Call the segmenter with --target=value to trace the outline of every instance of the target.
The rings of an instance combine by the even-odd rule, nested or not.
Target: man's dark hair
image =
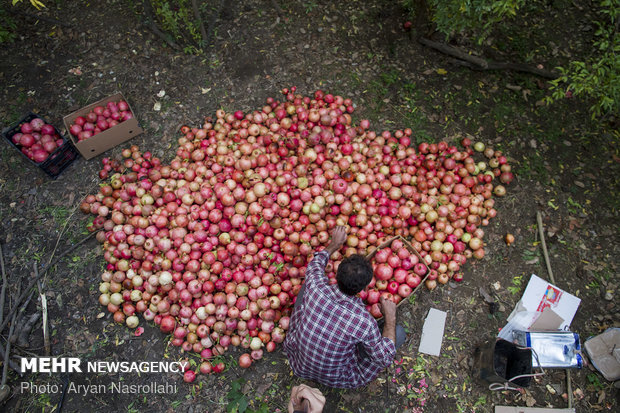
[[[355,254],[344,259],[338,267],[336,278],[339,289],[346,295],[353,296],[361,291],[371,282],[373,275],[373,269],[371,263],[363,255]]]

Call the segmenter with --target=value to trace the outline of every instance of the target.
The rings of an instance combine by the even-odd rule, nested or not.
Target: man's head
[[[360,292],[371,282],[373,275],[373,269],[371,264],[363,255],[355,254],[344,259],[340,264],[337,271],[336,278],[339,289],[345,294],[352,296]]]

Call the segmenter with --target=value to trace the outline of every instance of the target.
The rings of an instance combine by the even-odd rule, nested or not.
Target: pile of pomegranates
[[[116,322],[138,326],[138,314],[173,335],[172,344],[201,355],[203,361],[199,369],[203,374],[214,371],[210,358],[224,353],[231,345],[249,349],[238,361],[244,368],[283,341],[288,328],[292,306],[303,281],[305,269],[314,252],[327,244],[334,225],[348,226],[346,245],[327,263],[326,274],[332,284],[339,264],[345,256],[370,250],[396,234],[410,241],[417,254],[413,254],[398,240],[374,255],[375,279],[360,295],[373,315],[381,317],[377,303],[382,295],[398,302],[425,279],[426,288],[464,279],[461,270],[468,258],[484,258],[484,228],[496,214],[494,196],[503,196],[513,176],[505,155],[465,137],[461,149],[446,142],[412,144],[416,133],[410,129],[374,133],[367,119],[354,124],[351,115],[354,110],[352,100],[318,91],[312,96],[302,96],[293,88],[283,90],[283,101],[269,98],[263,107],[246,113],[218,111],[197,127],[182,126],[175,157],[168,163],[134,146],[122,152],[124,160],[106,161],[102,176],[109,179],[96,194],[87,196],[80,206],[83,212],[95,215],[90,226],[103,246],[107,269],[102,275],[99,302],[108,308]]]
[[[37,164],[44,162],[53,153],[60,147],[64,145],[63,139],[53,125],[47,123],[39,117],[35,117],[29,121],[24,122],[19,126],[19,131],[10,136],[11,141],[20,149],[22,153]]]

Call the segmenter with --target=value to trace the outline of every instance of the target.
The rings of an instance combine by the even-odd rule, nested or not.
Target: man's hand
[[[383,315],[384,315],[386,322],[390,321],[391,320],[395,322],[396,314],[396,304],[392,301],[388,299],[383,298],[382,297],[380,301],[382,309],[381,310]]]
[[[295,411],[302,411],[308,413],[322,413],[326,400],[322,393],[318,389],[310,387],[302,383],[301,385],[293,387],[288,407],[288,412],[292,413]]]
[[[346,234],[346,230],[344,226],[336,226],[332,232],[332,238],[330,244],[326,248],[326,250],[330,256],[335,252],[339,250],[342,246],[346,240],[347,236]]]
[[[387,338],[391,339],[396,344],[396,305],[393,301],[383,298],[382,297],[380,301],[382,309],[382,313],[385,318],[385,322],[382,335]]]

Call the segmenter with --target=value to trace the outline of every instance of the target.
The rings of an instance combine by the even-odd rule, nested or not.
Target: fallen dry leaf
[[[536,401],[532,395],[528,392],[527,392],[525,396],[525,402],[527,406],[527,407],[531,407],[535,405],[536,403]]]
[[[578,388],[573,391],[573,394],[577,400],[580,400],[584,398],[586,396],[580,388]]]
[[[578,220],[572,217],[570,217],[569,220],[569,228],[570,230],[574,230],[576,228],[581,228],[581,226]]]

